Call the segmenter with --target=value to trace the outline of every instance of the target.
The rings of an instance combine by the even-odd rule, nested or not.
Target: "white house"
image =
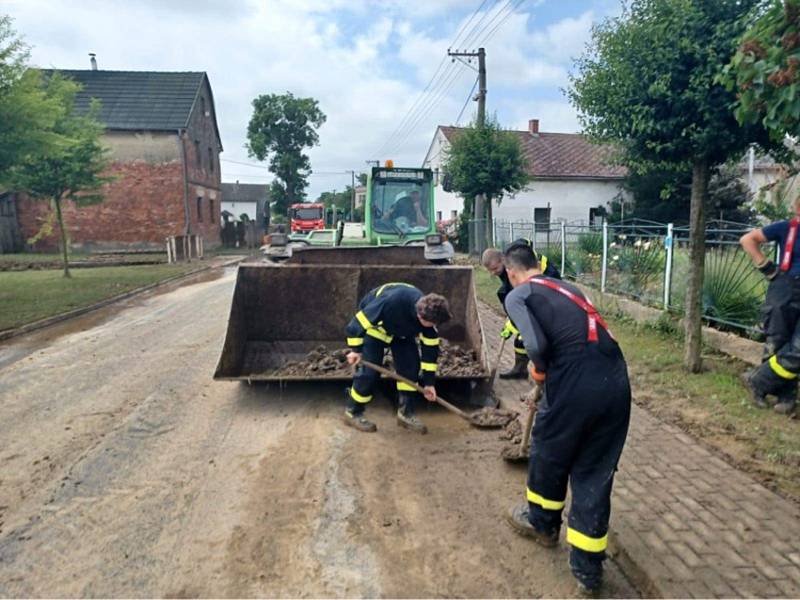
[[[626,174],[626,168],[610,164],[611,149],[606,146],[591,144],[584,135],[540,132],[538,119],[531,119],[527,131],[512,131],[520,138],[532,181],[524,190],[512,197],[505,197],[499,206],[494,206],[494,215],[497,220],[518,221],[592,223],[607,205],[621,194],[628,194],[622,190],[622,182]],[[436,177],[435,206],[437,218],[446,220],[460,214],[463,208],[463,199],[456,194],[442,190],[441,167],[450,143],[462,128],[439,125],[422,165],[439,172],[440,176]]]
[[[233,220],[238,220],[242,214],[246,214],[250,220],[260,222],[268,207],[269,194],[266,184],[241,184],[238,180],[234,183],[221,183],[222,198],[221,211],[226,211],[233,215]]]

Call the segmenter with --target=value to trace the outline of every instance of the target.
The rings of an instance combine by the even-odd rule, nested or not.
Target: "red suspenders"
[[[571,291],[549,279],[538,277],[533,277],[529,281],[536,284],[542,285],[560,293],[565,296],[577,305],[587,313],[588,321],[588,334],[587,338],[589,342],[598,342],[598,337],[597,328],[598,324],[614,339],[606,323],[588,299],[585,299],[575,294]]]
[[[783,250],[783,254],[780,266],[780,270],[784,272],[788,271],[791,266],[794,245],[797,235],[798,226],[800,222],[798,218],[794,217],[789,222],[789,229]]]

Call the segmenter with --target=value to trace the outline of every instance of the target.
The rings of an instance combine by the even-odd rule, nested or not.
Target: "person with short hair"
[[[630,416],[631,393],[626,364],[622,353],[604,321],[583,293],[573,285],[544,276],[536,255],[527,244],[513,244],[504,252],[504,264],[513,287],[505,301],[506,310],[520,331],[531,363],[531,377],[545,388],[533,429],[525,503],[512,508],[506,519],[514,530],[546,547],[557,546],[569,482],[572,494],[566,540],[570,547],[570,568],[578,581],[580,594],[597,593],[602,581],[603,562],[607,545],[612,483],[626,438]]]
[[[391,349],[397,373],[410,380],[420,382],[424,389],[424,397],[429,401],[436,401],[435,383],[440,339],[436,327],[452,319],[448,302],[443,296],[434,293],[426,294],[410,284],[398,282],[382,285],[372,290],[361,299],[358,311],[346,327],[347,343],[350,349],[347,358],[349,364],[358,365],[362,358],[375,364],[382,364],[386,348]],[[360,364],[354,376],[351,387],[347,389],[347,406],[344,417],[346,423],[360,431],[374,432],[378,427],[364,416],[366,404],[371,401],[380,374],[372,369]],[[399,406],[397,417],[398,425],[418,433],[427,433],[427,428],[414,414],[419,393],[407,383],[397,382]]]
[[[509,317],[506,321],[500,334],[502,338],[507,339],[514,336],[513,344],[515,356],[515,361],[511,369],[499,373],[500,379],[528,379],[528,359],[523,341],[513,322]],[[513,289],[503,264],[503,254],[497,248],[487,248],[484,252],[481,260],[482,264],[487,271],[500,279],[501,284],[496,293],[505,311],[504,302],[507,294]],[[544,275],[561,280],[561,273],[548,260],[546,256],[542,255],[540,262]],[[531,240],[519,239],[511,244],[527,244],[532,249]]]
[[[800,196],[794,202],[795,215],[790,219],[777,222],[751,231],[739,238],[741,246],[751,257],[756,267],[769,281],[763,310],[765,342],[761,366],[745,375],[753,403],[759,408],[770,408],[767,395],[777,398],[772,409],[780,414],[791,415],[796,411],[798,375],[800,371],[800,237],[797,232],[800,227]],[[780,261],[777,265],[763,254],[760,245],[767,242],[778,242]]]

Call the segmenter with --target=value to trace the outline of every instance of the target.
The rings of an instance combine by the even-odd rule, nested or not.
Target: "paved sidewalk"
[[[728,464],[698,441],[674,426],[660,421],[634,404],[629,435],[615,482],[610,533],[611,551],[619,563],[647,595],[666,597],[800,597],[800,508],[767,489],[745,473]],[[496,358],[503,319],[487,305],[479,303],[491,361]],[[498,391],[504,402],[516,407],[520,395],[531,388],[528,382],[499,380]],[[503,366],[508,367],[513,359],[507,344]]]

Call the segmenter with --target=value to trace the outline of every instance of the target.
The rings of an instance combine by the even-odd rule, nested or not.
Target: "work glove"
[[[500,337],[503,339],[508,339],[514,335],[519,333],[510,320],[511,319],[507,319],[505,323],[503,328],[500,333]]]
[[[529,367],[529,373],[532,379],[539,385],[543,384],[546,378],[546,374],[543,372],[537,371],[536,367],[531,363]]]
[[[780,273],[779,269],[772,260],[766,259],[755,267],[770,281],[774,279]]]

